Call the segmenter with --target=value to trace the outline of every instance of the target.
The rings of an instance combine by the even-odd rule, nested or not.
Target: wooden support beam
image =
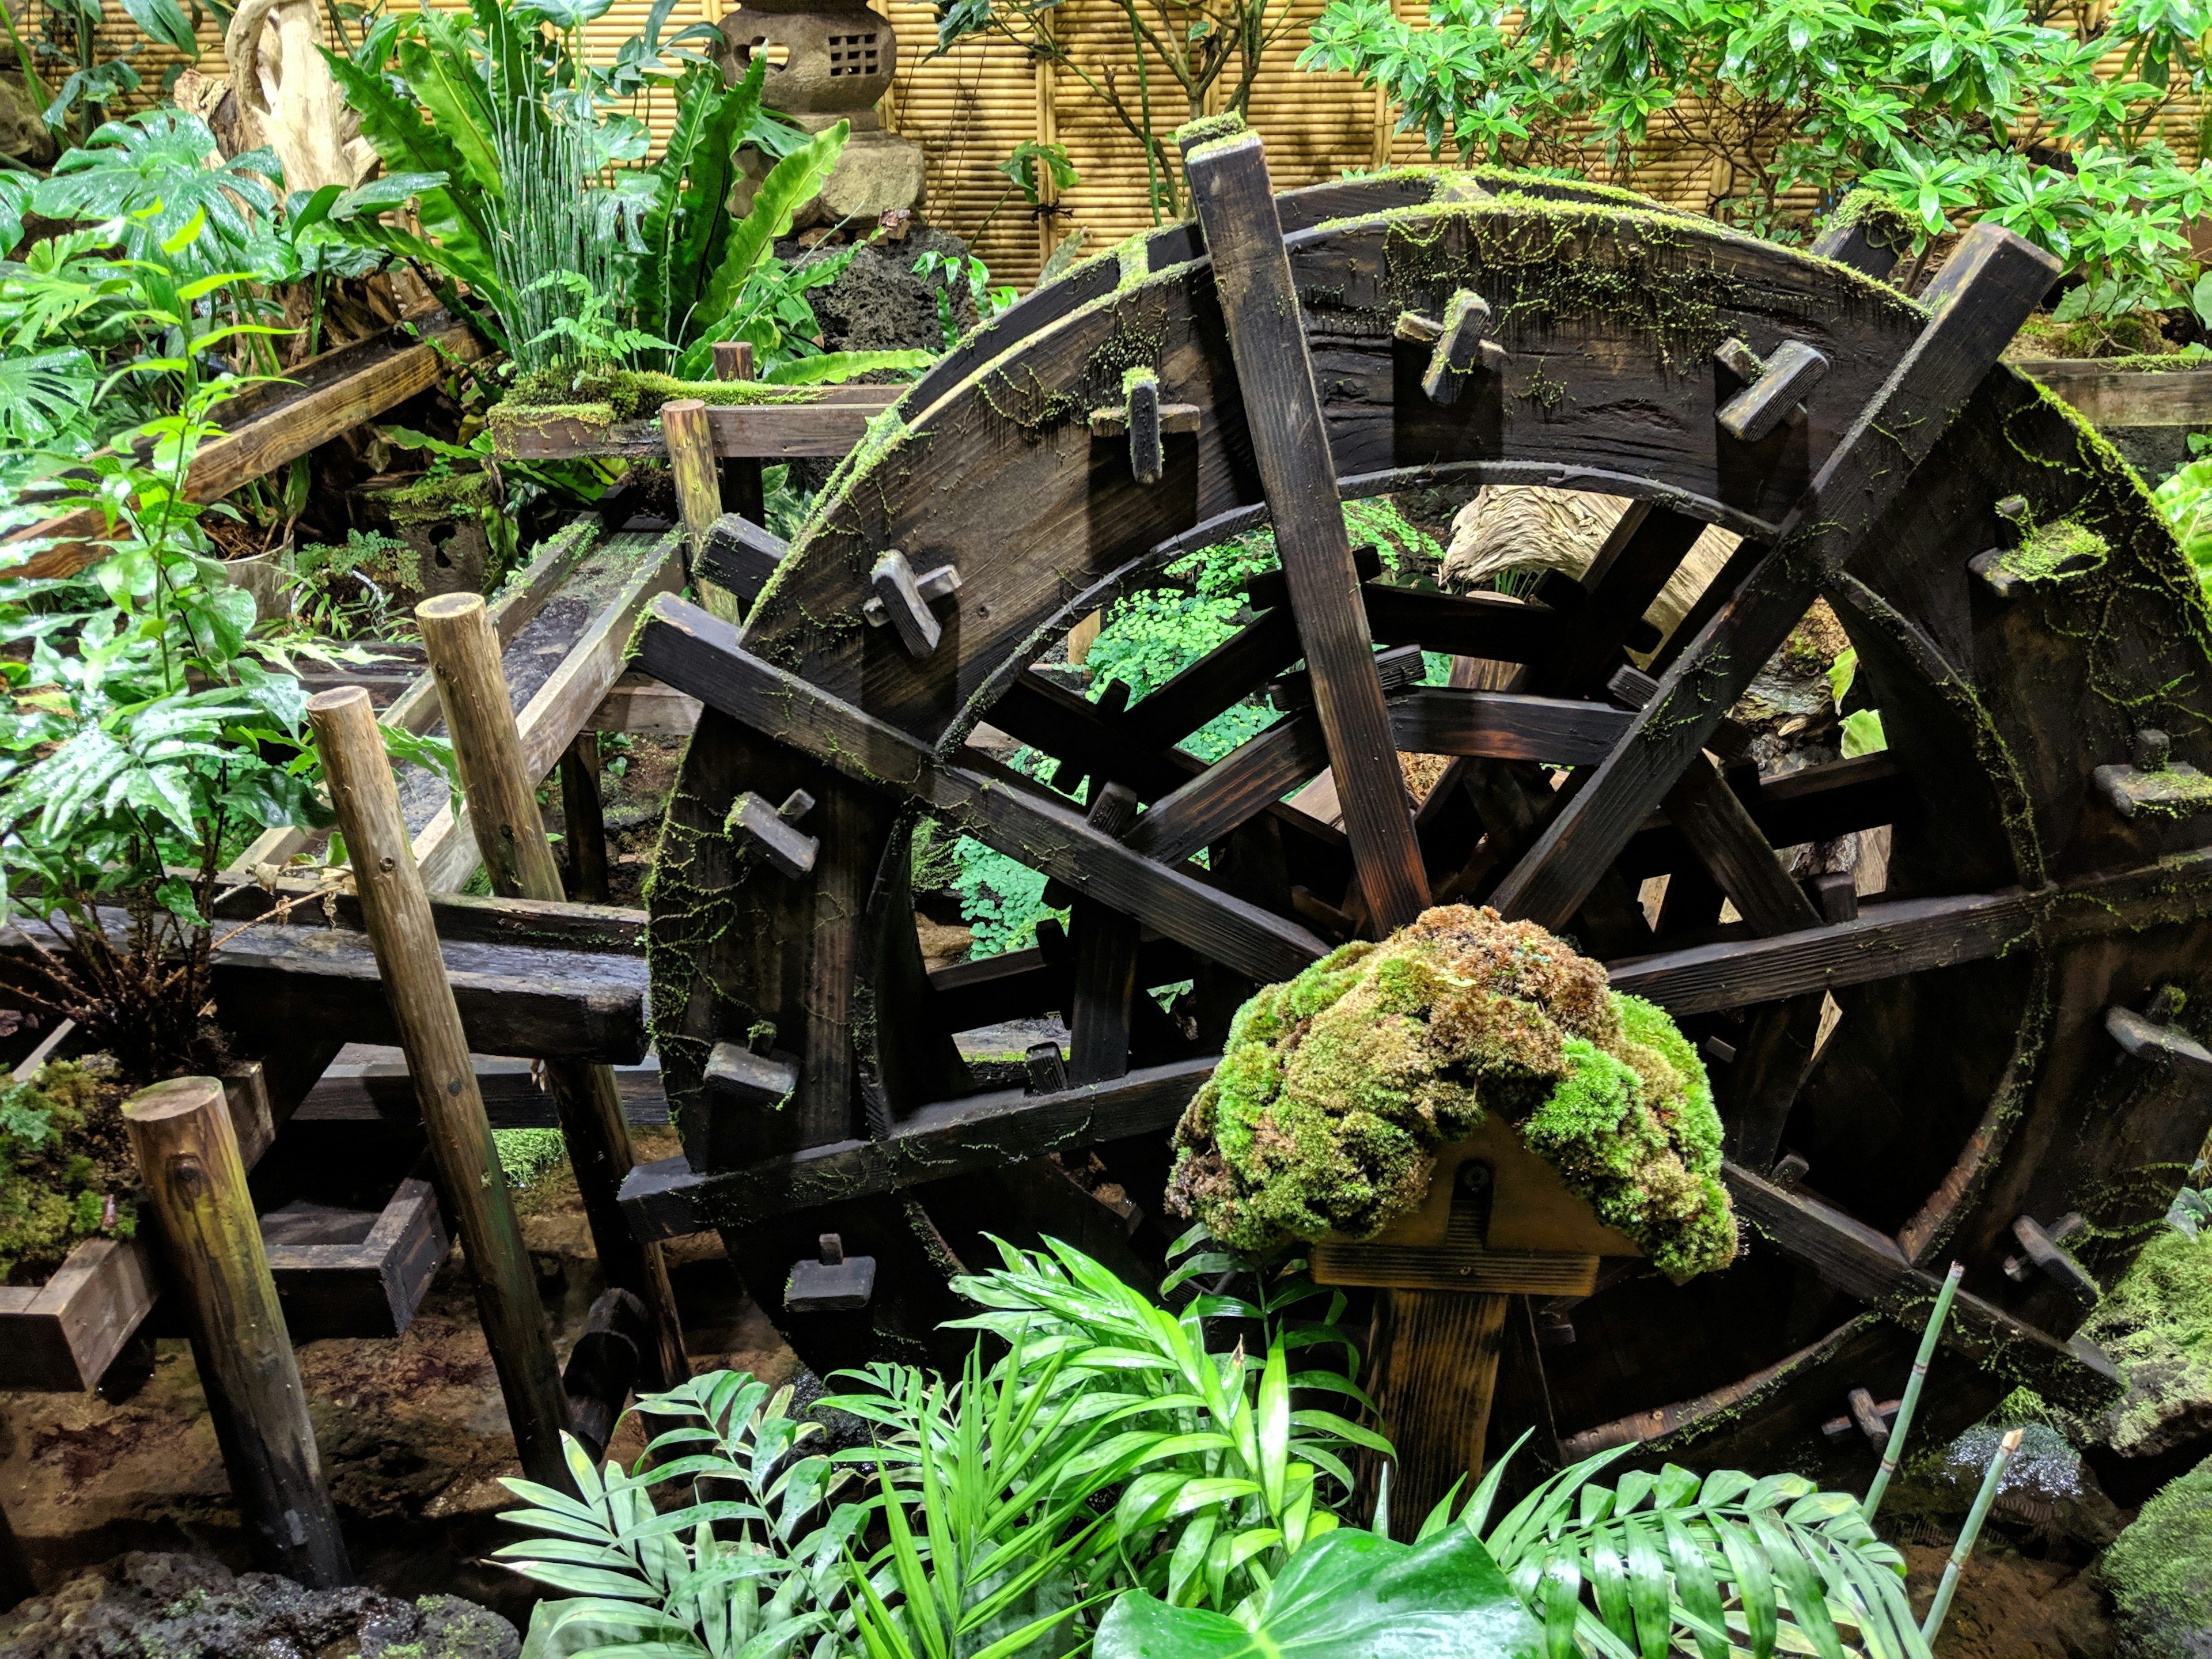
[[[468,801],[471,828],[496,896],[556,902],[565,899],[560,872],[537,807],[533,776],[527,769],[497,645],[479,595],[443,595],[417,606],[417,623],[434,668]],[[560,1111],[563,1139],[603,1271],[610,1285],[638,1296],[650,1315],[655,1341],[647,1359],[648,1375],[665,1389],[689,1378],[674,1295],[658,1249],[634,1240],[618,1208],[619,1185],[635,1162],[617,1080],[607,1065],[558,1060],[547,1062],[548,1079]]]
[[[684,398],[663,404],[659,418],[681,520],[693,560],[698,559],[723,511],[720,480],[717,468],[714,441],[707,419],[707,405],[700,399]]]
[[[1648,501],[1631,501],[1579,581],[1585,599],[1577,610],[1572,626],[1556,632],[1552,650],[1533,665],[1530,690],[1571,696],[1587,694],[1612,667],[1651,605],[1707,526],[1703,521]]]
[[[1780,530],[1776,547],[1662,677],[1660,692],[1637,716],[1635,728],[1495,891],[1492,901],[1504,915],[1558,927],[1573,912],[1808,609],[1825,577],[1842,566],[1881,516],[1910,486],[1912,474],[1995,365],[2005,345],[2057,276],[2057,260],[2014,234],[1986,222],[1972,228],[1924,297],[1932,314],[1927,326],[1828,457]]]
[[[623,670],[632,631],[643,608],[657,595],[675,592],[684,584],[682,539],[672,534],[661,540],[576,641],[553,674],[542,684],[517,718],[524,774],[534,781],[548,777]],[[414,854],[426,884],[433,892],[451,892],[464,885],[477,866],[478,854],[465,804],[458,814],[450,806],[441,809],[413,842]]]
[[[1013,773],[943,763],[920,741],[744,651],[731,626],[679,600],[665,597],[653,602],[639,640],[645,669],[745,724],[864,783],[905,791],[970,835],[1117,908],[1136,915],[1156,930],[1267,982],[1288,977],[1327,952],[1321,941],[1295,924],[1208,887],[1182,871],[1161,866],[1092,829],[1061,800]]]
[[[705,545],[695,555],[694,576],[728,591],[749,608],[788,552],[788,544],[738,512],[722,514],[710,527]],[[725,466],[743,464],[726,461]]]
[[[568,1413],[533,1267],[520,1232],[484,1111],[453,990],[446,979],[425,891],[409,845],[396,789],[366,693],[355,689],[325,692],[309,701],[308,715],[351,861],[384,986],[404,1047],[447,1206],[454,1218],[477,1284],[480,1313],[523,1466],[532,1479],[564,1491],[571,1485],[560,1442]]]
[[[325,1481],[301,1380],[220,1080],[187,1076],[135,1095],[124,1109],[124,1118],[161,1240],[166,1275],[184,1300],[197,1370],[257,1565],[316,1589],[336,1589],[351,1580],[346,1551]]]
[[[1133,1070],[1121,1079],[1042,1095],[1012,1089],[926,1106],[901,1121],[881,1139],[837,1141],[744,1168],[707,1173],[694,1171],[682,1157],[640,1166],[624,1184],[622,1202],[641,1238],[665,1239],[726,1226],[737,1226],[852,1197],[896,1190],[955,1174],[1165,1129],[1176,1121],[1218,1061],[1210,1057]]]
[[[1727,1164],[1723,1176],[1740,1215],[1790,1259],[1813,1269],[1826,1283],[1880,1310],[1910,1329],[1920,1327],[1941,1286],[1939,1279],[1913,1266],[1895,1240],[1806,1194],[1785,1190],[1734,1164]],[[1942,1336],[1945,1345],[2054,1400],[2083,1411],[2098,1411],[2121,1390],[2118,1371],[2101,1352],[2079,1338],[2063,1341],[2018,1320],[1978,1297],[1960,1291]]]
[[[728,456],[722,459],[720,466],[722,504],[729,513],[759,524],[766,518],[763,459],[753,456]],[[715,342],[713,349],[714,376],[719,380],[750,380],[755,378],[754,350],[749,341]]]
[[[184,492],[193,502],[214,501],[435,384],[450,362],[481,359],[485,348],[472,330],[442,310],[414,321],[393,326],[312,360],[285,377],[295,384],[246,392],[216,406],[213,416],[227,430],[197,447]],[[71,575],[106,556],[100,513],[88,509],[27,526],[7,536],[1,544],[36,539],[53,544],[6,574],[9,578],[33,579]]]
[[[1391,1473],[1390,1531],[1401,1542],[1411,1542],[1426,1516],[1456,1483],[1480,1478],[1510,1297],[1505,1294],[1400,1289],[1377,1292],[1369,1348],[1376,1359],[1364,1383],[1376,1403],[1381,1431],[1401,1449]]]
[[[1208,143],[1194,141],[1185,149],[1186,176],[1206,246],[1243,397],[1254,458],[1276,529],[1277,543],[1339,790],[1356,869],[1377,927],[1386,933],[1411,922],[1428,903],[1428,886],[1378,681],[1316,386],[1261,139],[1249,132]]]
[[[1512,662],[1539,661],[1554,651],[1572,629],[1555,608],[1491,593],[1442,594],[1370,581],[1360,588],[1368,629],[1374,641],[1390,645],[1409,643],[1449,655]]]
[[[598,732],[586,729],[563,751],[559,766],[565,844],[568,851],[568,877],[562,884],[581,902],[605,904],[609,896],[607,850],[603,803],[599,790],[600,761]]]
[[[1076,957],[1068,1075],[1077,1083],[1089,1084],[1119,1078],[1127,1072],[1133,998],[1143,993],[1135,982],[1141,931],[1137,919],[1088,898],[1077,898],[1071,915]],[[1136,818],[1138,803],[1134,792],[1123,783],[1110,783],[1095,790],[1087,823],[1102,833],[1120,839]]]

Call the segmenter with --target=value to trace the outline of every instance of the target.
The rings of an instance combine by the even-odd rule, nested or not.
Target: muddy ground
[[[467,1596],[526,1625],[532,1587],[483,1558],[514,1535],[493,1517],[513,1503],[496,1479],[520,1472],[459,1250],[442,1267],[409,1330],[396,1339],[312,1340],[296,1351],[314,1425],[356,1574],[366,1583],[408,1597],[441,1593]],[[187,1342],[165,1338],[131,1376],[122,1365],[97,1395],[0,1394],[0,1498],[42,1589],[128,1550],[188,1551],[215,1556],[235,1570],[251,1565]],[[669,1253],[694,1368],[734,1366],[780,1383],[794,1372],[797,1360],[738,1286],[714,1236],[675,1243]],[[518,1198],[523,1226],[563,1358],[602,1284],[574,1188],[564,1169]],[[639,1131],[641,1158],[675,1155],[673,1132]],[[624,1426],[613,1449],[629,1462],[642,1447],[634,1425]]]

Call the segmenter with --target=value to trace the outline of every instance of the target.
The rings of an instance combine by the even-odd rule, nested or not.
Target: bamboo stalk
[[[187,1076],[155,1085],[136,1095],[123,1109],[125,1126],[159,1224],[164,1267],[185,1303],[194,1358],[235,1499],[247,1526],[257,1565],[321,1589],[350,1582],[347,1554],[322,1468],[300,1377],[221,1081]]]
[[[1863,1517],[1871,1524],[1899,1464],[1929,1367],[1964,1272],[1963,1264],[1954,1261],[1939,1291],[1896,1414],[1883,1458],[1862,1506]]]
[[[416,608],[418,623],[436,680],[469,807],[469,822],[497,896],[559,902],[566,896],[526,769],[499,647],[480,596],[458,592],[429,599]],[[544,1066],[599,1261],[610,1285],[637,1294],[651,1315],[655,1351],[645,1357],[645,1370],[662,1389],[677,1386],[690,1376],[675,1301],[659,1244],[636,1240],[618,1203],[619,1188],[636,1162],[615,1074],[609,1066],[551,1060]]]
[[[358,686],[326,690],[308,701],[308,715],[349,854],[374,955],[399,1033],[447,1208],[455,1219],[476,1283],[480,1315],[524,1468],[532,1480],[565,1491],[572,1486],[560,1439],[568,1422],[566,1401],[534,1272],[514,1212],[419,871],[416,866],[384,744],[368,693]]]
[[[1990,1464],[1923,1621],[1921,1632],[1924,1641],[1931,1645],[1947,1615],[1966,1561],[1971,1553],[2007,1469],[2023,1437],[2025,1429],[2015,1427],[2005,1434]]]

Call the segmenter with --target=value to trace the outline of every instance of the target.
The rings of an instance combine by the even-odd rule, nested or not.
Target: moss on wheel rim
[[[1237,1013],[1218,1066],[1179,1123],[1170,1206],[1200,1218],[1224,1244],[1256,1253],[1292,1238],[1370,1237],[1421,1201],[1438,1147],[1466,1138],[1489,1112],[1500,1112],[1605,1223],[1633,1237],[1657,1267],[1678,1280],[1726,1266],[1736,1254],[1736,1224],[1719,1177],[1721,1129],[1709,1086],[1691,1046],[1661,1009],[1611,990],[1602,967],[1531,922],[1505,923],[1492,908],[1437,907],[1384,942],[1349,944],[1289,981],[1264,988]]]

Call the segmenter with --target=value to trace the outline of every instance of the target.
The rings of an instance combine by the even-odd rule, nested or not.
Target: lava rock
[[[915,272],[914,266],[925,253],[938,252],[951,259],[965,259],[969,246],[959,238],[933,228],[920,227],[898,241],[861,246],[836,280],[806,295],[823,330],[823,349],[830,351],[912,349],[937,352],[945,349],[945,332],[938,302],[941,294],[950,301],[954,330],[963,332],[975,324],[976,312],[964,280],[948,283],[943,272],[927,276]],[[795,264],[809,257],[807,251],[790,243],[778,246],[778,255]]]
[[[496,1614],[459,1598],[435,1595],[411,1602],[362,1585],[316,1592],[278,1575],[232,1572],[219,1563],[185,1555],[135,1552],[78,1577],[49,1595],[35,1597],[0,1618],[0,1659],[299,1659],[326,1653],[358,1654],[362,1659],[517,1659],[521,1644],[513,1626]]]

